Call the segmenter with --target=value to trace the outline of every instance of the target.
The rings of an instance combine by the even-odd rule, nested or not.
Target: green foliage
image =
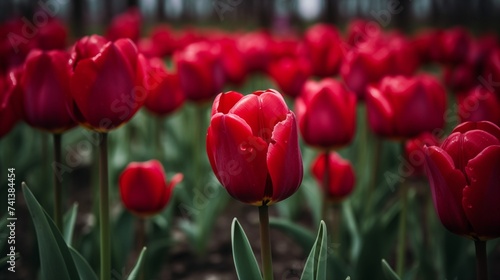
[[[237,274],[239,280],[255,280],[262,279],[262,276],[260,270],[247,237],[243,229],[236,218],[233,221],[231,228],[231,236],[233,252],[233,258]]]

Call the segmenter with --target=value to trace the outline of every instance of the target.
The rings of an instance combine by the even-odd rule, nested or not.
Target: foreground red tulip
[[[273,90],[255,92],[246,96],[236,92],[228,92],[219,94],[213,103],[211,120],[207,135],[207,154],[213,170],[218,179],[232,197],[242,202],[259,206],[269,205],[285,199],[292,195],[298,188],[302,180],[303,171],[302,162],[299,146],[295,115],[289,110],[280,93]]]
[[[143,56],[139,54],[133,42],[128,39],[120,39],[114,42],[109,42],[105,39],[97,35],[91,35],[83,38],[76,43],[72,50],[70,62],[73,68],[70,84],[71,95],[73,102],[71,109],[74,118],[81,124],[88,128],[101,132],[106,132],[123,124],[133,117],[145,101],[147,96],[147,91],[144,85],[145,73],[147,65]]]
[[[45,51],[35,50],[30,53],[26,60],[22,78],[24,119],[31,126],[54,133],[60,133],[73,127],[76,125],[68,111],[70,104],[70,86],[69,82],[70,78],[69,55],[66,51]]]
[[[500,95],[498,96],[488,90],[482,86],[478,86],[472,89],[464,95],[458,96],[459,108],[459,116],[461,122],[470,121],[489,121],[495,123],[496,125],[500,125]]]
[[[317,24],[308,29],[305,35],[304,41],[305,41],[312,64],[313,74],[320,77],[324,77],[333,76],[337,74],[344,55],[344,51],[342,48],[342,42],[337,30],[332,26],[324,24]]]
[[[122,201],[127,210],[141,217],[146,217],[154,215],[162,211],[167,204],[171,196],[174,187],[183,180],[183,175],[179,173],[173,176],[172,180],[168,183],[166,180],[165,172],[161,163],[157,159],[144,162],[133,162],[129,164],[121,174],[119,180],[120,193]]]
[[[332,148],[337,148],[346,145],[351,142],[355,132],[356,108],[356,95],[352,92],[346,89],[344,85],[336,80],[327,78],[319,82],[309,81],[305,84],[302,93],[296,101],[295,106],[297,114],[300,131],[305,142],[310,145],[327,149]]]
[[[444,124],[444,115],[446,107],[446,95],[445,91],[435,78],[429,75],[421,75],[411,78],[407,78],[403,76],[387,77],[377,84],[369,87],[366,100],[367,106],[368,121],[372,131],[380,136],[394,138],[412,138],[426,131],[432,132],[435,129],[441,129]]]
[[[325,153],[321,154],[314,162],[312,168],[312,173],[320,186],[324,186],[325,166],[328,166],[328,189],[324,190],[324,192],[327,196],[328,200],[332,202],[339,202],[348,196],[353,190],[355,183],[355,176],[353,168],[349,161],[345,160],[338,154],[334,152],[330,152],[327,159]],[[328,163],[324,162],[328,160]]]
[[[224,68],[223,68],[219,46],[205,42],[199,42],[190,45],[181,51],[174,54],[174,59],[177,66],[177,70],[180,80],[181,86],[187,99],[191,101],[200,102],[209,100],[219,93],[220,93],[225,81]]]
[[[426,172],[430,182],[435,209],[443,225],[450,231],[456,234],[469,237],[478,240],[485,240],[500,237],[500,216],[491,213],[500,213],[500,128],[492,123],[488,122],[466,122],[456,127],[440,147],[434,146],[425,148],[426,158]]]
[[[158,58],[149,59],[149,66],[147,78],[145,83],[149,92],[148,96],[144,105],[148,110],[159,116],[164,116],[173,112],[177,109],[181,107],[184,102],[184,95],[181,88],[178,75],[175,73],[168,72],[162,60]]]

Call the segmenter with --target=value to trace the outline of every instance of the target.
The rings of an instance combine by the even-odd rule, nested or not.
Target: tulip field
[[[55,14],[56,4],[48,1],[30,17],[11,17],[0,23],[0,254],[0,279],[167,280],[266,280],[277,279],[326,280],[500,279],[500,41],[497,33],[460,26],[423,26],[409,31],[368,19],[349,19],[344,26],[315,21],[299,26],[234,29],[222,19],[239,8],[239,1],[213,1],[220,23],[213,26],[152,23],[134,6],[114,16],[108,23],[83,34]]]

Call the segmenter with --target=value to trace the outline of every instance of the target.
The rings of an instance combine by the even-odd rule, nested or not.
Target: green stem
[[[405,260],[406,252],[406,243],[407,221],[408,195],[408,186],[404,182],[401,186],[401,199],[402,209],[400,214],[398,234],[398,248],[397,253],[396,272],[398,276],[402,277],[404,269]]]
[[[54,221],[58,229],[62,232],[62,181],[60,180],[56,169],[54,172]],[[61,155],[61,146],[62,134],[53,134],[54,154],[54,160],[56,164],[60,164],[62,156]]]
[[[272,258],[271,249],[270,235],[269,230],[269,225],[268,206],[264,205],[259,207],[260,232],[261,250],[261,256],[263,272],[263,280],[272,280],[273,278]]]
[[[194,147],[195,173],[195,180],[194,189],[201,189],[202,165],[202,159],[201,155],[205,141],[205,137],[204,136],[206,132],[204,128],[204,104],[196,104],[195,109],[196,119],[195,121],[196,125],[194,126],[196,131],[195,132],[196,138],[195,136]]]
[[[368,185],[367,196],[366,204],[365,213],[367,213],[371,210],[373,198],[374,192],[375,194],[376,184],[378,180],[378,175],[380,168],[379,168],[381,160],[382,149],[383,147],[382,142],[380,138],[375,136],[373,140],[375,142],[374,145],[374,155],[371,168],[371,180]]]
[[[101,260],[100,280],[109,280],[111,275],[110,231],[109,218],[109,198],[108,175],[108,163],[107,140],[107,133],[100,133],[101,139],[99,146],[99,172],[100,204],[99,214],[100,218],[100,253]]]
[[[479,280],[488,280],[487,256],[486,247],[486,241],[476,240],[475,241],[476,263],[476,279]]]
[[[163,126],[163,120],[165,120],[161,117],[157,116],[155,118],[155,133],[156,149],[156,153],[155,157],[161,161],[162,163],[163,159],[163,153],[164,155],[163,148],[162,138]]]
[[[145,247],[146,241],[146,219],[144,218],[138,218],[137,222],[137,240],[138,244],[137,249],[137,258],[139,257],[143,247]],[[139,277],[139,280],[144,280],[145,278],[145,274],[144,267],[143,265],[143,269],[141,269]]]
[[[322,211],[321,213],[323,221],[328,224],[329,219],[328,210],[329,206],[328,193],[330,178],[329,170],[330,170],[329,156],[330,152],[327,150],[326,152],[325,150],[323,157],[325,158],[324,171],[322,185],[322,192],[323,196],[322,203]]]
[[[333,213],[332,218],[333,216],[333,221],[331,224],[330,228],[329,228],[332,233],[332,242],[336,249],[337,254],[339,252],[341,236],[341,205],[338,201],[333,204]]]

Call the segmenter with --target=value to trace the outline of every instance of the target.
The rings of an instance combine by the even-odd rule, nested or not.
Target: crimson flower
[[[283,93],[291,97],[297,97],[300,93],[305,83],[311,74],[311,68],[308,60],[302,57],[298,57],[294,58],[290,57],[285,57],[273,62],[269,64],[268,72],[273,79],[277,84]]]
[[[366,100],[368,119],[369,124],[373,132],[383,137],[398,138],[411,138],[416,136],[423,132],[442,128],[444,124],[444,115],[446,107],[446,94],[444,89],[435,78],[429,75],[422,74],[411,78],[402,76],[386,77],[379,83],[368,88],[368,92]]]
[[[232,197],[244,203],[260,206],[272,204],[287,198],[296,192],[302,180],[303,173],[302,160],[298,142],[298,137],[295,116],[288,108],[283,98],[279,92],[272,90],[265,90],[244,96],[236,92],[228,92],[219,94],[213,103],[211,119],[207,134],[207,154],[213,170],[218,179]]]
[[[300,131],[303,138],[306,143],[313,146],[318,146],[327,149],[347,145],[352,139],[354,135],[356,124],[356,95],[347,89],[342,83],[330,78],[327,78],[319,82],[309,81],[306,83],[300,96],[296,99],[295,106],[297,114]]]
[[[71,95],[73,102],[71,109],[73,116],[79,123],[90,129],[101,132],[106,132],[119,126],[130,120],[144,102],[147,96],[147,91],[143,84],[147,66],[146,61],[142,55],[138,53],[134,43],[129,39],[119,39],[114,42],[109,42],[103,37],[96,35],[91,35],[83,38],[76,43],[72,50],[70,63],[73,68],[70,84]]]
[[[333,26],[325,24],[316,24],[308,29],[305,35],[304,41],[305,41],[310,57],[312,66],[313,74],[320,77],[327,77],[336,75],[338,72],[344,55],[344,51],[342,48],[342,42],[339,34],[336,28]]]
[[[70,86],[69,82],[70,78],[69,55],[66,51],[48,51],[34,50],[28,56],[25,63],[21,82],[23,90],[23,104],[24,120],[30,125],[37,128],[49,131],[53,133],[61,133],[75,126],[76,124],[69,113],[68,109],[70,102]]]
[[[458,95],[459,112],[460,122],[470,121],[489,121],[495,123],[496,125],[500,125],[500,96],[496,95],[483,86],[478,86],[470,90],[464,95]]]
[[[443,225],[450,231],[456,234],[469,237],[478,240],[485,240],[500,237],[500,216],[492,213],[500,213],[500,163],[500,128],[491,122],[469,122],[463,123],[456,127],[440,147],[432,146],[425,148],[426,172],[430,183],[434,205],[437,213]]]
[[[183,175],[179,173],[173,176],[170,182],[166,182],[165,172],[161,163],[157,159],[144,162],[130,162],[119,177],[119,184],[121,199],[126,209],[135,214],[142,217],[146,217],[154,215],[162,211],[167,204],[171,196],[174,187],[183,180]]]
[[[327,157],[325,153],[319,155],[312,164],[312,173],[320,186],[324,185],[323,181],[325,176],[325,168],[328,164],[328,173],[329,183],[328,187],[324,192],[327,196],[328,200],[332,202],[339,202],[344,199],[353,191],[355,183],[355,176],[353,168],[349,161],[345,160],[337,152],[329,152]],[[324,162],[327,160],[329,161],[328,163]]]

